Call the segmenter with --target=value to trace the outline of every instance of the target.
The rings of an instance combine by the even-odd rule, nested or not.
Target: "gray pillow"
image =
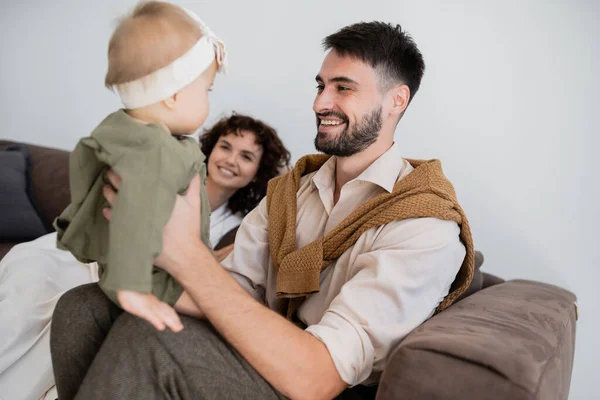
[[[0,151],[0,241],[21,241],[34,239],[46,233],[46,230],[28,195],[29,176],[29,154],[26,147],[22,145],[14,145]]]

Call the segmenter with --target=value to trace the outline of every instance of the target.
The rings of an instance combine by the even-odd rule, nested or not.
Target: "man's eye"
[[[316,88],[318,92],[322,92],[324,90],[324,86],[322,85],[317,85]]]
[[[343,86],[338,86],[338,91],[345,91],[350,90],[350,88]]]

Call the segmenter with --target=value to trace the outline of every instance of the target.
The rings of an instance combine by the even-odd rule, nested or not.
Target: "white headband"
[[[219,71],[226,72],[226,53],[224,44],[199,18],[196,14],[189,10],[185,10],[199,25],[203,35],[189,51],[168,65],[139,79],[113,86],[119,95],[123,104],[126,109],[134,109],[143,107],[165,99],[176,93],[197,79],[216,59]]]

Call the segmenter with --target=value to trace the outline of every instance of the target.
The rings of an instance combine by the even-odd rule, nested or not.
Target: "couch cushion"
[[[62,150],[27,144],[27,148],[31,156],[31,190],[30,197],[48,232],[54,231],[52,224],[55,218],[66,208],[70,201],[69,180],[69,152]],[[5,140],[0,140],[0,150],[13,145],[17,144],[17,142]]]
[[[0,151],[0,241],[15,241],[33,239],[45,234],[46,230],[29,197],[30,187],[30,156],[25,145],[14,144]]]
[[[55,230],[52,226],[54,219],[60,215],[70,202],[69,179],[69,152],[61,150],[32,145],[26,145],[31,154],[32,166],[31,174],[32,182],[32,200],[48,232]]]
[[[499,277],[492,274],[486,273],[482,273],[482,289],[505,282],[505,280]]]
[[[572,293],[552,285],[528,281],[510,281],[480,291],[435,316],[411,333],[392,353],[383,374],[377,398],[383,400],[400,398],[423,399],[526,399],[567,399],[573,362],[575,331],[575,297]]]

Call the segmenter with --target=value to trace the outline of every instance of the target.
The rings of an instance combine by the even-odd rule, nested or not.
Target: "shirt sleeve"
[[[447,295],[464,258],[466,251],[459,238],[459,226],[454,222],[428,218],[420,218],[393,222],[381,227],[369,251],[358,255],[348,271],[349,280],[345,283],[340,292],[333,300],[319,323],[308,327],[307,331],[323,342],[328,349],[339,374],[348,385],[353,386],[365,381],[375,369],[381,370],[388,354],[400,340],[430,317],[441,300]]]
[[[265,196],[254,210],[251,211],[243,220],[237,232],[233,251],[222,263],[223,267],[228,270],[240,285],[251,295],[261,303],[265,303],[265,293],[267,282],[267,273],[270,259],[268,233],[268,216]]]

